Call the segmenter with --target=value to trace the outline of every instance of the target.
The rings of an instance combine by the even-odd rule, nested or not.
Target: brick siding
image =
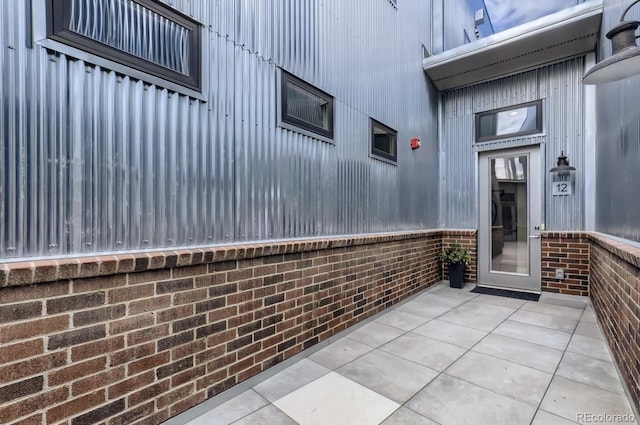
[[[573,295],[589,296],[589,258],[590,244],[587,233],[581,232],[541,232],[541,257],[542,261],[541,280],[541,291]],[[563,269],[566,277],[561,280],[555,278],[555,269]]]
[[[155,253],[0,264],[0,424],[157,424],[245,380],[442,279],[441,265],[438,256],[442,248],[442,231],[428,231],[415,233],[379,235],[350,239],[325,239]]]
[[[591,242],[591,299],[604,333],[637,409],[640,410],[640,248],[636,248],[624,243],[618,242],[597,234],[588,235]]]

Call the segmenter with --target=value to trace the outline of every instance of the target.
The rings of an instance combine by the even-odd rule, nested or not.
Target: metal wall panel
[[[640,116],[638,112],[640,105],[640,76],[596,86],[597,117],[596,174],[596,230],[638,242],[640,242],[640,198],[638,194],[638,183],[640,179]],[[602,28],[600,60],[608,57],[612,54],[610,41],[603,35],[619,22],[620,16],[630,2],[626,1],[605,0]],[[625,18],[630,21],[640,19],[640,7],[632,7]]]
[[[476,152],[535,144],[540,144],[544,167],[541,171],[544,186],[544,221],[549,230],[582,230],[584,226],[584,178],[586,171],[584,165],[584,92],[581,81],[584,70],[584,58],[580,57],[501,79],[443,93],[442,98],[442,128],[440,158],[440,194],[441,226],[453,228],[477,228],[477,222],[477,156]],[[479,144],[474,147],[476,113],[538,100],[543,99],[543,134]],[[562,149],[577,170],[574,195],[561,197],[552,195],[550,177],[548,170],[555,166],[556,159]]]
[[[397,9],[387,0],[219,0],[174,0],[165,2],[200,21],[205,27],[204,100],[195,99],[29,43],[30,20],[24,2],[0,0],[0,98],[3,104],[0,119],[0,259],[13,259],[141,250],[321,236],[411,230],[438,226],[436,96],[422,70],[422,45],[429,45],[430,5],[421,0],[403,0]],[[336,124],[334,144],[276,126],[277,76],[280,66],[335,96]],[[369,116],[399,131],[398,165],[392,165],[370,157]],[[409,148],[410,137],[423,139],[423,148],[413,152]]]

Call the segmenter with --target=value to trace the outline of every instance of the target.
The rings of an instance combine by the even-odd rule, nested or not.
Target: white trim
[[[597,131],[596,85],[583,85],[584,89],[584,103],[585,107],[584,116],[585,127],[584,146],[584,198],[585,230],[593,232],[596,228],[596,155]],[[590,53],[585,58],[585,69],[589,69],[596,64],[594,53]]]

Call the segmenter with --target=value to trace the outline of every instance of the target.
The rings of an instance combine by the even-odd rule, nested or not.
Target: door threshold
[[[476,287],[469,292],[475,293],[519,299],[538,302],[541,294],[540,292],[534,292],[512,289],[499,288],[490,286],[484,286],[476,285]]]

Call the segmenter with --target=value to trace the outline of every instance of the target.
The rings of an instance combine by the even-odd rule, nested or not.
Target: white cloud
[[[577,4],[576,0],[485,0],[486,7],[494,27],[495,33],[511,27],[534,20],[538,18],[575,5]]]

